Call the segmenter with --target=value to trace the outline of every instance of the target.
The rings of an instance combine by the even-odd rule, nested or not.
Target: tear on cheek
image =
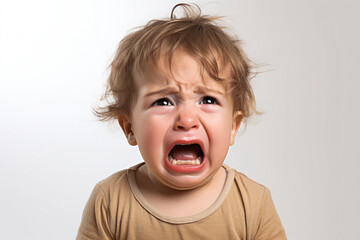
[[[168,158],[169,162],[174,165],[199,165],[202,163],[203,159],[203,152],[199,144],[192,144],[188,145],[175,145],[173,149],[169,152]]]

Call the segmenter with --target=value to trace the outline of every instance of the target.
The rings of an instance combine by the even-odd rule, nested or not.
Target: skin
[[[135,78],[138,89],[137,101],[133,106],[130,116],[120,115],[118,119],[130,145],[138,145],[139,149],[146,164],[141,167],[135,176],[141,191],[144,196],[158,211],[174,216],[187,216],[203,211],[213,203],[219,195],[224,184],[226,174],[222,166],[229,148],[233,143],[242,119],[242,112],[234,112],[231,96],[227,92],[224,86],[209,77],[207,73],[202,71],[200,63],[184,51],[180,49],[175,52],[172,59],[171,72],[161,57],[155,67],[151,68],[144,74],[137,74]],[[204,155],[202,167],[198,169],[183,172],[169,168],[168,155],[175,144],[190,144],[195,143],[201,145]],[[220,76],[226,76],[227,72],[222,72]]]

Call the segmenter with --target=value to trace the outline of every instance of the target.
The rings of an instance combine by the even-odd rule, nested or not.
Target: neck
[[[225,169],[221,167],[211,178],[201,185],[190,189],[175,189],[163,184],[151,174],[145,164],[139,168],[136,174],[136,181],[143,196],[151,205],[153,207],[160,213],[171,216],[190,216],[201,212],[205,210],[213,204],[220,194],[224,185],[226,177],[226,173]]]

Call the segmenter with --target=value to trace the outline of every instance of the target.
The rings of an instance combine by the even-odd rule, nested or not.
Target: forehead
[[[229,79],[230,75],[228,68],[222,66],[221,62],[216,59],[219,70],[219,73],[217,77],[224,80],[216,80],[212,78],[201,62],[193,56],[181,49],[177,49],[171,56],[165,54],[161,54],[152,61],[148,65],[143,71],[140,71],[134,74],[136,83],[139,89],[149,85],[166,86],[174,84],[185,87],[191,87],[197,85],[203,85],[212,88],[219,88],[227,90],[225,79]]]

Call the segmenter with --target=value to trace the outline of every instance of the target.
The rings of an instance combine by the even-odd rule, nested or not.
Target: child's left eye
[[[200,102],[200,104],[218,104],[218,101],[214,98],[209,96],[205,96],[205,98],[204,96]]]

